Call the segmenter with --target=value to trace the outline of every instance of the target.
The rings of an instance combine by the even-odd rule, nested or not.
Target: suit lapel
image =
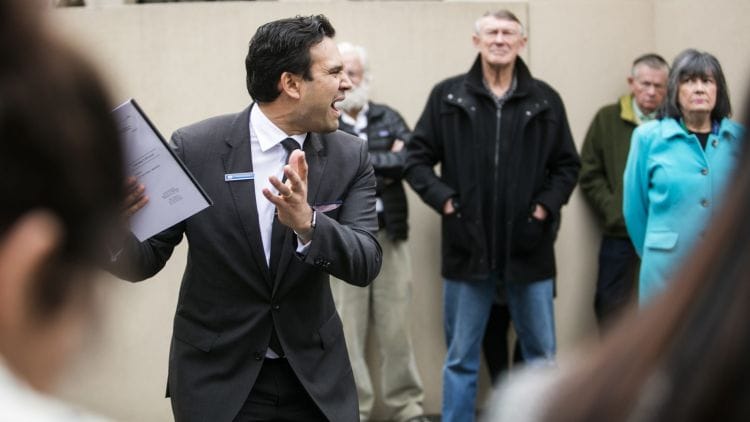
[[[304,145],[305,158],[308,164],[308,203],[314,205],[320,185],[327,161],[325,146],[322,135],[315,133],[310,133]],[[286,229],[282,248],[273,286],[273,295],[276,295],[278,289],[288,268],[291,258],[296,252],[296,243],[293,238],[294,234],[291,229]]]
[[[255,179],[247,182],[234,182],[228,183],[240,221],[247,238],[253,260],[267,282],[271,284],[271,277],[262,246],[254,187]],[[250,145],[249,116],[252,105],[238,115],[233,124],[226,142],[230,148],[226,154],[222,156],[225,173],[237,173],[253,171],[251,150]]]

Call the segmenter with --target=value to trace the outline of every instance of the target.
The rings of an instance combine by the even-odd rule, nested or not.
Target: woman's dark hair
[[[717,87],[716,102],[710,118],[715,121],[720,121],[724,118],[731,116],[731,105],[726,81],[719,61],[710,53],[698,51],[694,49],[687,49],[678,54],[674,60],[669,74],[666,100],[660,112],[660,117],[681,118],[682,114],[679,103],[679,89],[681,82],[693,78],[704,78],[710,76],[714,78]]]
[[[98,76],[87,62],[44,30],[36,11],[22,1],[5,0],[0,2],[0,126],[0,238],[24,215],[34,210],[46,210],[58,218],[63,228],[64,238],[45,267],[41,269],[35,305],[41,314],[53,312],[64,302],[76,279],[67,275],[83,264],[92,264],[96,254],[101,253],[104,231],[111,230],[124,195],[123,160],[115,124],[110,113],[112,104]]]
[[[559,422],[586,421],[750,421],[750,277],[750,221],[745,214],[750,200],[750,136],[745,134],[742,153],[724,204],[706,231],[706,239],[696,247],[665,292],[637,314],[632,309],[630,316],[615,327],[599,348],[587,355],[585,363],[557,385],[556,396],[546,414],[546,420]],[[748,97],[745,124],[750,123],[750,95]],[[684,68],[678,59],[674,68]]]
[[[275,100],[280,94],[277,84],[282,73],[287,72],[303,76],[306,80],[311,80],[310,69],[311,65],[310,48],[322,41],[324,37],[332,38],[336,31],[324,15],[315,16],[300,16],[269,22],[259,27],[249,44],[248,53],[245,60],[247,89],[251,97],[258,102],[270,102]]]

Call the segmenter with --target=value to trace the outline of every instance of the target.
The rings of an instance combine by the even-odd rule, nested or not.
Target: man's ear
[[[524,51],[527,45],[528,39],[529,38],[525,35],[522,35],[521,43],[520,46],[519,51]]]
[[[297,99],[301,98],[301,84],[302,78],[298,75],[296,75],[290,72],[283,72],[280,77],[279,84],[279,88],[280,92],[292,98]]]
[[[47,212],[35,211],[21,217],[0,240],[0,330],[11,329],[20,325],[29,312],[27,308],[31,302],[29,296],[34,279],[40,267],[58,245],[62,237],[61,227],[57,219]]]

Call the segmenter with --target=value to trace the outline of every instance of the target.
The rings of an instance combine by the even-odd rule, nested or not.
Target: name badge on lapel
[[[254,178],[254,173],[252,172],[243,172],[241,173],[235,173],[225,174],[224,177],[225,182],[232,182],[248,180],[253,180]]]

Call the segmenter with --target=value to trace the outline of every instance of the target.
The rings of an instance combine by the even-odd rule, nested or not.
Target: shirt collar
[[[502,104],[508,100],[514,93],[517,87],[517,82],[518,82],[516,74],[515,69],[514,70],[513,75],[509,89],[500,97],[496,96],[487,82],[483,77],[482,81],[483,85],[486,90],[491,96],[495,100],[496,104]]]
[[[637,104],[636,100],[634,95],[632,98],[632,107],[636,117],[638,123],[644,123],[655,119],[656,115],[656,111],[648,114],[643,113]]]
[[[269,119],[262,111],[256,102],[250,113],[250,127],[251,133],[254,133],[258,140],[261,151],[265,152],[277,145],[286,138],[290,137],[299,143],[302,150],[304,147],[304,142],[308,133],[289,136]]]

